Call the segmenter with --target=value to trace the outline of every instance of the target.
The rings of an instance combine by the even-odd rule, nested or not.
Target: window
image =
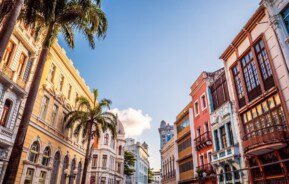
[[[25,65],[26,59],[27,61],[27,57],[23,52],[20,57],[17,70],[18,76],[19,78],[23,78],[22,77],[24,71]]]
[[[118,155],[122,155],[122,146],[120,144],[118,151]]]
[[[229,96],[227,83],[225,73],[222,73],[214,82],[210,87],[211,92],[212,96],[213,105],[214,109],[216,109],[223,105],[223,104],[229,100]]]
[[[0,122],[1,127],[2,126],[7,126],[9,118],[12,108],[13,103],[12,102],[10,99],[6,99],[4,105],[2,114]]]
[[[181,123],[181,124],[177,126],[177,133],[179,133],[188,126],[190,125],[189,118],[186,119],[186,120]],[[164,140],[165,142],[165,137]]]
[[[93,155],[92,163],[92,167],[97,167],[97,163],[98,155]]]
[[[54,78],[56,69],[56,66],[52,63],[50,68],[49,71],[48,75],[47,80],[53,83],[54,82]]]
[[[104,145],[108,145],[109,140],[109,136],[107,132],[104,137]]]
[[[27,61],[27,62],[25,70],[23,76],[23,78],[22,78],[24,82],[27,82],[29,78],[31,71],[33,63],[30,59],[28,60]]]
[[[231,122],[230,122],[226,125],[228,126],[228,130],[230,139],[230,144],[231,146],[234,145],[234,140],[232,128]]]
[[[38,142],[36,140],[31,146],[29,153],[28,160],[34,163],[37,163],[37,161],[39,154],[39,148],[40,150],[39,146],[40,147]]]
[[[107,165],[107,155],[103,155],[102,164],[103,169],[106,169]]]
[[[31,168],[28,168],[26,172],[26,176],[25,179],[24,184],[32,184],[33,180],[34,172],[35,170]]]
[[[244,92],[243,86],[241,80],[241,76],[238,65],[234,66],[236,67],[233,67],[232,71],[234,79],[235,86],[238,99],[239,105],[239,107],[243,107],[245,105]]]
[[[257,71],[253,58],[252,52],[250,50],[241,60],[242,69],[243,69],[245,81],[246,83],[247,91],[249,92],[256,88],[260,83],[258,77]]]
[[[39,180],[39,184],[45,184],[46,174],[46,172],[45,171],[41,171],[40,173]]]
[[[64,120],[67,114],[67,112],[63,112],[62,117],[62,118],[61,124],[62,122],[61,126],[62,132],[63,134],[65,131],[65,124]]]
[[[281,13],[281,15],[284,21],[285,25],[287,29],[288,32],[289,30],[289,7],[287,6]]]
[[[58,176],[59,172],[60,162],[60,153],[58,150],[55,154],[53,161],[53,166],[52,170],[51,175],[52,176],[54,177],[51,177],[50,184],[55,184],[57,181]]]
[[[54,104],[52,110],[51,120],[51,124],[54,125],[56,122],[58,114],[59,108],[56,104]]]
[[[64,80],[64,76],[61,74],[60,74],[58,82],[59,91],[62,91],[63,90]]]
[[[199,114],[199,105],[197,100],[194,104],[195,117],[196,116]]]
[[[220,129],[221,135],[221,139],[223,148],[226,148],[227,146],[227,140],[226,135],[226,131],[224,126],[223,125]]]
[[[204,156],[202,155],[200,155],[200,166],[203,166],[204,164]]]
[[[4,63],[7,67],[9,65],[12,58],[12,54],[13,54],[15,48],[15,44],[11,41],[9,41],[6,48],[3,58]]]
[[[280,103],[280,98],[278,94],[275,94],[270,97],[264,101],[258,104],[249,110],[241,114],[244,128],[244,132],[245,134],[244,139],[246,140],[249,138],[257,136],[262,136],[268,133],[275,131],[284,131],[284,128],[286,120],[283,109]]]
[[[190,170],[194,169],[193,162],[193,160],[189,161],[188,161],[179,165],[180,174],[181,173],[186,172]]]
[[[206,98],[205,94],[201,96],[201,98],[202,110],[206,109],[207,105],[206,102]]]
[[[51,151],[49,147],[46,147],[43,153],[42,164],[44,166],[48,166],[49,164]]]
[[[204,126],[205,131],[203,132],[208,132],[209,130],[209,126],[207,121],[206,123],[205,121]]]
[[[112,138],[111,141],[110,146],[113,150],[115,147],[115,139]]]
[[[200,126],[198,129],[197,127],[196,136],[199,137],[201,136],[201,131]]]
[[[41,106],[40,109],[40,118],[43,120],[45,120],[46,115],[48,107],[49,102],[49,98],[46,96],[44,96],[42,100]]]
[[[69,83],[68,85],[68,99],[72,98],[71,97],[72,87]]]
[[[191,138],[188,139],[178,145],[178,152],[180,152],[191,146]]]
[[[275,86],[272,72],[268,57],[263,40],[262,39],[258,41],[254,47],[257,56],[257,60],[261,70],[262,78],[264,80],[264,84],[265,90],[267,90],[274,86]]]

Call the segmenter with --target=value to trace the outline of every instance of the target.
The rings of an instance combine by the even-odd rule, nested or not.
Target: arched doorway
[[[74,171],[76,168],[76,162],[75,157],[72,161],[71,166],[69,180],[69,184],[73,184],[74,182],[75,177],[74,172]]]
[[[50,184],[54,184],[57,183],[58,174],[59,170],[60,162],[60,153],[58,150],[55,154],[54,158],[52,171],[51,176]]]
[[[66,182],[66,177],[65,170],[68,169],[69,159],[68,155],[66,155],[64,159],[62,170],[61,179],[60,184],[65,184]]]
[[[82,164],[80,161],[78,164],[78,169],[76,181],[76,184],[80,184],[80,182],[82,171]]]

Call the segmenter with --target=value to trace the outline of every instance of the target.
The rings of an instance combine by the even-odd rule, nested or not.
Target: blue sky
[[[149,146],[151,168],[160,169],[159,138],[158,129],[161,119],[173,123],[176,116],[189,101],[190,86],[202,71],[213,71],[223,66],[218,58],[257,8],[260,0],[141,0],[103,0],[103,9],[108,16],[109,26],[106,39],[97,42],[96,50],[90,49],[84,37],[76,36],[76,48],[72,50],[68,49],[60,37],[60,43],[67,51],[67,55],[71,58],[83,77],[91,88],[98,88],[101,97],[110,98],[113,102],[113,108],[117,108],[120,112],[127,109],[136,114],[134,121],[139,117],[140,125],[132,128],[138,129],[148,125],[140,122],[148,121],[150,128],[143,131],[141,135],[133,135],[140,141],[146,141]]]

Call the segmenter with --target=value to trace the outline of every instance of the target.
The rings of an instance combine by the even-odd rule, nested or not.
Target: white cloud
[[[114,113],[116,113],[120,121],[122,122],[125,129],[125,133],[126,137],[133,137],[138,136],[142,134],[144,130],[152,128],[151,127],[150,122],[151,124],[152,118],[147,114],[143,114],[142,110],[138,110],[131,108],[129,108],[124,110],[114,109],[110,110]]]

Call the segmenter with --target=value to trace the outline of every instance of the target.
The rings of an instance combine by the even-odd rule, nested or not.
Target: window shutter
[[[30,72],[31,72],[32,64],[33,62],[29,59],[27,63],[25,71],[23,77],[23,79],[26,83],[28,81]]]

